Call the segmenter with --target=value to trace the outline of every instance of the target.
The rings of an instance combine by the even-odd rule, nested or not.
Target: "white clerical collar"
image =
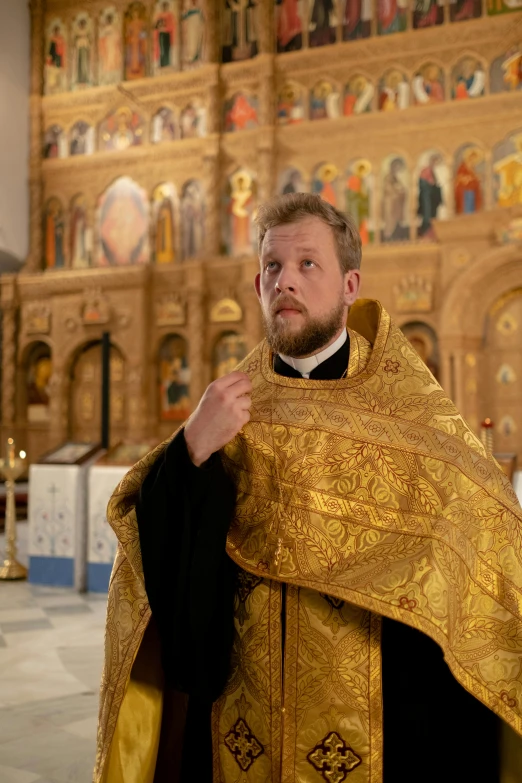
[[[318,353],[306,358],[296,358],[279,354],[280,358],[298,372],[305,378],[309,378],[310,373],[320,364],[326,360],[335,353],[343,346],[347,339],[347,332],[345,328],[334,343]]]

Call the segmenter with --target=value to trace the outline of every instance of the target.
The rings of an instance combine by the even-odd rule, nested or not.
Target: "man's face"
[[[356,300],[359,286],[359,270],[352,270],[343,275],[339,263],[333,230],[318,217],[308,217],[295,223],[275,227],[268,230],[264,238],[260,260],[261,272],[256,276],[255,285],[261,305],[267,339],[274,352],[295,357],[309,356],[326,347],[335,340],[345,326],[348,308]]]

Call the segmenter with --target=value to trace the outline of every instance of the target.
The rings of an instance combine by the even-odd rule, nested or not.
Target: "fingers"
[[[246,411],[250,410],[250,409],[252,405],[252,400],[250,396],[248,395],[244,395],[237,400],[237,406],[238,406],[240,410]]]
[[[213,382],[219,388],[228,388],[239,382],[243,382],[248,381],[249,384],[250,382],[249,376],[245,373],[237,371],[233,371],[235,372],[230,373]]]
[[[226,392],[227,395],[232,398],[238,398],[244,395],[250,395],[252,391],[252,385],[249,379],[238,381],[228,388]]]

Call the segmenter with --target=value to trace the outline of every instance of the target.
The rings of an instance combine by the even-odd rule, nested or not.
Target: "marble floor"
[[[33,586],[25,582],[0,582],[0,783],[91,783],[94,761],[99,687],[102,662],[106,596],[97,594],[80,595],[73,590]],[[20,562],[26,561],[26,524],[19,524]],[[0,535],[0,552],[5,547]]]

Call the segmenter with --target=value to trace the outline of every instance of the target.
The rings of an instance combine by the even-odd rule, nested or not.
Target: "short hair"
[[[353,269],[359,269],[361,264],[361,239],[355,223],[351,216],[340,211],[325,201],[318,194],[300,193],[292,193],[273,198],[259,207],[256,218],[258,229],[258,251],[260,256],[265,235],[269,229],[280,225],[294,223],[309,217],[317,217],[332,229],[337,250],[338,258],[343,275]]]

